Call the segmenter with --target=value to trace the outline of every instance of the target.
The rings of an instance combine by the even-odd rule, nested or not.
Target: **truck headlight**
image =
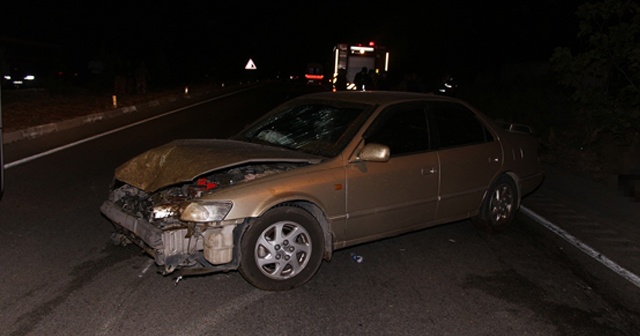
[[[180,219],[184,221],[197,222],[210,222],[223,220],[232,208],[232,202],[208,201],[198,201],[184,204],[180,212]]]

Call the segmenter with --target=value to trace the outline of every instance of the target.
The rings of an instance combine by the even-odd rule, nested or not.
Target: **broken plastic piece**
[[[354,253],[351,253],[351,256],[353,260],[357,263],[362,263],[363,261],[363,257]]]

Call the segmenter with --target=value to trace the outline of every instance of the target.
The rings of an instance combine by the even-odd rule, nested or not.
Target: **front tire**
[[[512,223],[519,204],[519,197],[517,188],[513,179],[508,176],[501,176],[490,187],[485,198],[482,203],[479,215],[473,219],[474,224],[483,230],[492,233],[501,232],[507,229]]]
[[[324,247],[323,233],[316,219],[304,209],[293,206],[282,206],[269,211],[259,218],[246,232],[241,243],[242,256],[239,271],[248,282],[258,288],[271,291],[280,291],[292,289],[302,285],[313,277],[321,265]]]

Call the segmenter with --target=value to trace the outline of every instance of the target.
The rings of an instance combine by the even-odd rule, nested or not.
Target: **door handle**
[[[422,168],[421,170],[421,174],[423,175],[434,174],[438,171],[436,169],[432,167],[433,168]]]

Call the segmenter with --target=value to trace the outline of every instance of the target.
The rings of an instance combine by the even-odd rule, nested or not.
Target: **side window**
[[[391,157],[395,156],[417,152],[427,151],[429,148],[429,136],[424,105],[422,104],[407,104],[405,105],[397,106],[384,111],[376,120],[365,136],[367,143],[377,143],[386,145],[390,147]]]
[[[493,137],[491,134],[473,112],[461,105],[452,103],[433,103],[429,110],[429,117],[433,124],[439,148],[447,148],[482,143],[493,141]]]

